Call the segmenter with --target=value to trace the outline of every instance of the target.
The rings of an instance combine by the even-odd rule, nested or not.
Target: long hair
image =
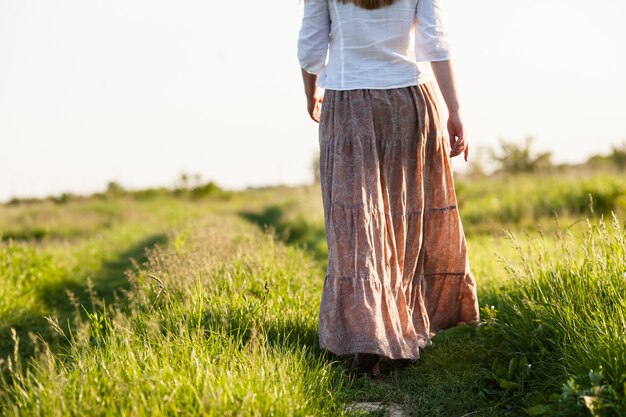
[[[355,6],[370,10],[378,9],[384,7],[391,5],[396,0],[329,0],[332,1],[337,1],[344,4],[353,3]]]

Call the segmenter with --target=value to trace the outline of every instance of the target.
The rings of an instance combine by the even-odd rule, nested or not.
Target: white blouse
[[[433,81],[434,77],[429,62],[449,59],[451,50],[448,34],[442,18],[441,0],[396,0],[392,5],[373,10],[367,10],[348,3],[344,4],[336,0],[305,0],[304,12],[298,40],[298,57],[301,67],[308,72],[318,75],[317,85],[325,89],[346,90],[366,88],[377,89],[399,88]]]

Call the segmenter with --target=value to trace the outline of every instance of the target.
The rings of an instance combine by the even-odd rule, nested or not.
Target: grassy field
[[[621,175],[521,176],[456,181],[473,273],[478,283],[482,325],[477,329],[459,327],[438,333],[417,364],[380,380],[352,377],[346,372],[351,360],[318,349],[317,318],[327,252],[319,186],[263,189],[197,196],[162,192],[113,195],[0,206],[0,416],[122,415],[127,416],[189,415],[226,416],[332,416],[383,415],[383,410],[367,414],[346,409],[353,402],[374,401],[401,406],[407,416],[618,416],[626,414],[626,181]]]

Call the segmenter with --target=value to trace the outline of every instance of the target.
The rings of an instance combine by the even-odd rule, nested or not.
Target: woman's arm
[[[316,122],[320,122],[321,108],[323,97],[323,91],[316,85],[317,75],[309,73],[305,69],[301,68],[302,76],[304,85],[304,89],[307,101],[307,111],[312,119]]]
[[[451,149],[450,158],[463,153],[465,161],[468,161],[469,146],[467,142],[466,133],[463,124],[460,112],[460,105],[457,93],[452,65],[450,59],[441,61],[432,61],[431,64],[435,77],[448,109],[449,116],[447,124]]]
[[[307,110],[310,116],[314,121],[319,122],[320,118],[321,105],[323,97],[323,90],[316,86],[317,76],[325,67],[325,64],[330,37],[330,19],[327,0],[305,0],[303,17],[298,39],[298,58],[300,63],[305,92],[307,100]]]
[[[450,158],[464,152],[466,162],[468,157],[468,149],[467,140],[460,113],[460,106],[457,94],[452,66],[450,59],[451,53],[451,46],[441,0],[420,0],[417,4],[415,17],[417,21],[415,47],[417,61],[429,61],[449,111],[447,126],[450,138],[451,151]]]

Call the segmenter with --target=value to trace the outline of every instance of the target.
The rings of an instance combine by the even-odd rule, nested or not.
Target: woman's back
[[[321,87],[342,90],[362,88],[393,88],[419,84],[434,80],[428,61],[449,59],[449,44],[440,13],[440,8],[435,0],[397,0],[391,5],[377,9],[369,10],[335,0],[307,0],[298,45],[298,54],[302,67],[312,73],[318,74],[318,83]]]

